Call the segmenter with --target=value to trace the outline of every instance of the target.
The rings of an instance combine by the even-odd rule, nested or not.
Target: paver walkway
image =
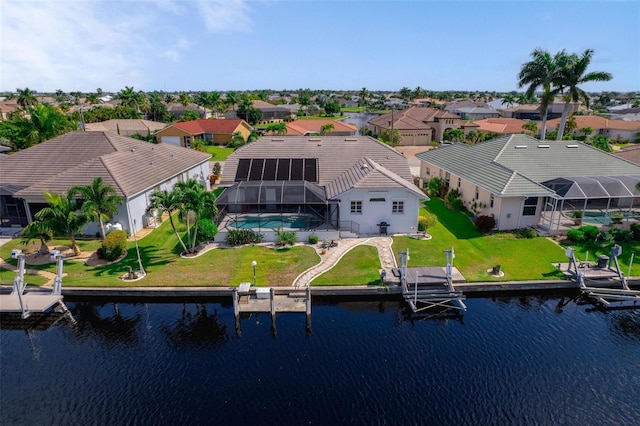
[[[53,285],[56,274],[51,272],[33,269],[29,269],[25,268],[25,273],[33,274],[42,276],[49,280],[41,287],[52,287]],[[4,259],[0,258],[0,266],[4,269],[13,271],[17,271],[17,267],[6,262]]]
[[[320,257],[320,263],[306,270],[295,279],[292,285],[296,287],[308,286],[311,281],[316,277],[334,267],[343,256],[355,247],[361,245],[370,245],[377,249],[380,261],[381,269],[390,269],[398,267],[391,246],[393,240],[389,237],[369,237],[367,238],[346,238],[338,240],[338,246],[328,249],[325,255],[320,254],[322,249],[317,247],[316,251]]]

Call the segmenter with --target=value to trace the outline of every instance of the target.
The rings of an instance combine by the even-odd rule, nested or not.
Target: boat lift
[[[433,317],[440,316],[445,313],[454,313],[458,314],[466,310],[467,308],[463,301],[465,297],[461,291],[456,290],[453,284],[453,260],[455,257],[454,248],[444,251],[446,259],[445,275],[440,277],[439,281],[432,283],[422,284],[418,282],[418,274],[416,270],[413,286],[411,286],[407,277],[407,264],[410,258],[408,249],[400,253],[400,261],[401,265],[400,272],[404,299],[410,306],[414,314],[425,314],[429,317]]]
[[[0,295],[0,313],[20,313],[23,320],[27,318],[33,313],[39,313],[46,312],[54,306],[67,314],[68,310],[62,301],[63,297],[61,293],[63,263],[64,257],[61,255],[59,250],[52,250],[49,256],[57,261],[57,271],[51,291],[26,291],[26,284],[24,279],[25,271],[25,261],[26,255],[20,249],[14,249],[10,256],[18,261],[17,272],[13,282],[13,287],[10,294],[4,294]]]
[[[580,288],[582,298],[603,309],[640,308],[640,291],[630,289],[626,278],[621,271],[619,266],[618,257],[622,252],[622,247],[616,244],[611,249],[609,260],[604,272],[612,273],[617,276],[621,284],[622,288],[599,287],[591,287],[586,284],[587,281],[594,284],[600,284],[602,280],[594,279],[590,278],[585,269],[580,267],[575,257],[574,249],[570,247],[566,250],[565,254],[569,260],[569,266],[568,271],[573,274]],[[609,280],[611,280],[611,275],[605,276]]]

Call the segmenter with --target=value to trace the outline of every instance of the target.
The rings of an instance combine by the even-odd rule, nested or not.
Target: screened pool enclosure
[[[636,190],[636,185],[640,180],[640,175],[635,176],[601,176],[561,177],[542,183],[547,187],[555,191],[554,195],[546,197],[541,215],[540,224],[551,230],[558,230],[562,223],[563,219],[573,218],[578,211],[584,222],[600,225],[609,225],[612,221],[612,217],[621,217],[627,219],[640,217],[640,191]]]

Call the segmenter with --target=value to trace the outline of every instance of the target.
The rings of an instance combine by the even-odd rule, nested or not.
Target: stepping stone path
[[[321,253],[323,249],[316,247],[316,251],[320,257],[320,263],[306,270],[295,279],[292,286],[297,287],[304,287],[309,285],[309,282],[319,275],[334,267],[343,256],[355,247],[361,245],[370,245],[377,249],[380,261],[380,269],[389,269],[396,268],[397,264],[391,247],[392,241],[392,237],[370,237],[368,238],[346,238],[338,241],[338,246],[326,249],[326,254],[322,255]]]

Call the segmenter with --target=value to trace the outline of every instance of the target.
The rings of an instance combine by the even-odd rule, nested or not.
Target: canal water
[[[355,126],[357,130],[356,135],[360,135],[360,129],[367,126],[369,121],[374,118],[380,114],[366,113],[345,113],[346,118],[340,121],[351,124]]]
[[[241,321],[241,337],[236,334],[232,307],[225,303],[127,303],[68,301],[77,323],[73,325],[62,320],[42,331],[15,330],[20,324],[3,319],[0,334],[0,423],[5,425],[78,424],[211,424],[230,425],[253,424],[580,424],[637,424],[640,413],[640,311],[591,312],[588,305],[570,304],[559,312],[559,297],[529,297],[467,300],[468,309],[463,318],[412,320],[400,301],[340,301],[315,299],[310,334],[306,332],[304,314],[280,314],[277,318],[277,335],[272,335],[269,315],[254,315]]]

